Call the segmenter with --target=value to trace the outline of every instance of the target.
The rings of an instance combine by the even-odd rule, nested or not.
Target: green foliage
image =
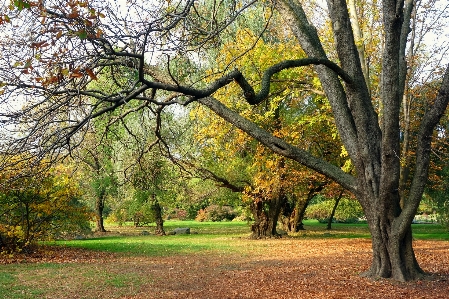
[[[197,216],[195,220],[200,222],[205,221],[210,221],[214,222],[228,220],[226,221],[230,221],[234,219],[237,215],[237,214],[232,207],[228,206],[211,205],[207,207],[207,208],[199,210]]]
[[[18,0],[14,0],[14,2],[13,3],[16,8],[20,11],[26,8],[29,9],[31,6],[29,2],[28,1]]]
[[[345,198],[342,198],[339,203],[334,216],[334,220],[338,222],[348,223],[357,222],[359,218],[363,217],[364,214],[361,206],[357,201]],[[322,222],[327,222],[332,211],[335,201],[333,200],[325,200],[311,205],[310,204],[306,211],[306,217],[309,219],[316,219]]]
[[[0,212],[2,216],[0,220],[0,248],[3,253],[19,252],[25,250],[31,250],[37,240],[52,239],[90,233],[90,221],[91,216],[87,209],[79,202],[80,190],[70,177],[66,168],[59,166],[49,171],[45,170],[41,172],[35,173],[36,177],[25,177],[8,182],[8,172],[4,171],[1,183],[3,187],[0,191]]]
[[[429,206],[433,208],[437,213],[437,220],[449,230],[449,194],[447,191],[449,187],[449,167],[445,167],[439,172],[439,176],[443,179],[441,183],[433,188],[428,188],[427,193],[430,199],[425,198],[424,202]]]

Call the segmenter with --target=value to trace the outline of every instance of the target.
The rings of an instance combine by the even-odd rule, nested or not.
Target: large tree
[[[12,9],[2,13],[2,34],[0,44],[1,120],[8,123],[2,149],[4,153],[30,149],[37,157],[46,152],[56,158],[68,152],[82,140],[84,126],[93,118],[121,107],[125,115],[151,105],[159,105],[161,111],[171,104],[187,104],[198,101],[278,154],[298,162],[330,178],[354,194],[363,206],[372,236],[373,259],[371,268],[364,275],[371,277],[389,277],[403,281],[419,278],[423,273],[416,260],[412,245],[411,223],[419,204],[427,181],[433,131],[446,109],[449,98],[449,67],[431,69],[440,83],[435,98],[428,98],[428,108],[422,116],[416,139],[414,170],[408,177],[407,192],[400,191],[401,149],[400,117],[407,67],[406,52],[411,24],[418,21],[417,13],[422,12],[432,19],[443,15],[430,15],[427,6],[417,9],[415,0],[384,0],[381,4],[339,0],[327,0],[327,10],[333,38],[319,38],[326,20],[319,19],[313,24],[314,16],[306,13],[310,7],[293,0],[267,1],[154,1],[128,2],[126,7],[115,7],[112,3],[96,1],[31,1],[13,1]],[[339,167],[275,136],[226,106],[212,95],[229,84],[238,84],[243,92],[242,99],[252,105],[257,105],[270,99],[270,81],[282,70],[313,65],[331,106],[338,132],[354,167],[353,175],[346,173]],[[211,73],[203,73],[203,58],[222,42],[221,38],[228,28],[230,33],[245,22],[245,18],[257,18],[266,22],[265,30],[274,30],[270,20],[281,20],[293,32],[307,57],[285,60],[269,67],[261,73],[260,82],[246,80],[245,69],[217,69],[213,81],[201,79],[201,75],[210,78]],[[377,32],[381,47],[376,68],[370,71],[370,62],[364,57],[364,49],[354,8],[381,15]],[[106,66],[111,67],[111,77],[115,76],[114,69],[125,66],[136,70],[126,83],[116,80],[119,88],[106,92],[89,87],[88,83]],[[369,81],[369,71],[380,72],[380,80],[374,91]],[[125,109],[131,100],[143,103]],[[274,10],[282,15],[281,19],[272,18]],[[235,54],[235,58],[245,55],[244,51]],[[252,86],[261,83],[257,93]],[[220,57],[208,59],[210,64]]]

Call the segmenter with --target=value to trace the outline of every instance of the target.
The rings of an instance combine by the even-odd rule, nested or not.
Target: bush
[[[181,209],[176,208],[167,213],[168,214],[166,217],[167,220],[174,219],[181,220],[181,221],[189,219],[188,218],[188,211]]]
[[[36,165],[34,169],[23,165],[23,169],[3,169],[0,176],[0,253],[11,253],[23,251],[32,252],[38,240],[45,240],[71,237],[78,235],[90,233],[90,221],[93,215],[80,201],[82,190],[72,176],[72,170],[66,165],[57,165],[48,170],[46,163]],[[17,167],[21,167],[20,162]]]
[[[233,209],[232,207],[228,206],[211,205],[207,207],[207,208],[199,210],[197,216],[195,220],[200,222],[205,221],[214,221],[214,222],[226,220],[229,221],[233,220],[237,215],[237,214]]]
[[[0,246],[2,254],[9,254],[15,252],[20,252],[24,249],[28,248],[31,242],[27,241],[24,231],[21,226],[15,226],[0,224]]]
[[[340,201],[335,213],[334,218],[335,221],[345,223],[350,223],[357,222],[359,218],[363,217],[364,215],[362,208],[357,201],[345,198],[342,198]],[[309,219],[316,219],[321,222],[327,222],[332,211],[335,201],[333,200],[327,200],[311,205],[307,208],[305,216]]]

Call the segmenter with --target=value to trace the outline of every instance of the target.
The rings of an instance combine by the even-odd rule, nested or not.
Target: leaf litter
[[[136,278],[136,283],[127,285],[118,293],[114,287],[88,288],[85,294],[79,292],[80,283],[75,284],[72,279],[45,282],[52,291],[45,294],[43,298],[125,298],[129,299],[152,298],[311,298],[447,298],[449,291],[449,243],[445,241],[415,241],[414,246],[418,261],[422,268],[430,274],[422,281],[402,283],[386,279],[373,280],[359,277],[360,273],[368,269],[371,259],[371,242],[367,239],[296,239],[285,238],[281,239],[252,240],[240,239],[230,240],[230,245],[237,250],[229,252],[208,251],[191,254],[182,253],[167,257],[127,256],[111,253],[64,247],[45,247],[35,255],[0,260],[0,263],[49,263],[70,264],[83,272],[92,267],[113,275],[128,275]],[[89,276],[81,275],[76,280],[87,280]]]

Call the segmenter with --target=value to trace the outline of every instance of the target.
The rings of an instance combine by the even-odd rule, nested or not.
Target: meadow
[[[249,224],[244,222],[220,222],[166,221],[165,228],[168,233],[178,227],[190,227],[192,235],[170,235],[162,237],[151,235],[153,227],[108,226],[109,232],[78,240],[45,242],[36,254],[29,256],[4,257],[0,269],[0,298],[16,299],[33,298],[347,298],[430,298],[446,298],[449,287],[449,235],[443,227],[435,224],[414,224],[413,228],[417,258],[424,270],[430,274],[424,281],[400,283],[382,279],[373,281],[360,277],[360,273],[368,269],[371,257],[371,245],[367,224],[346,224],[334,223],[331,231],[325,231],[325,225],[311,220],[305,223],[305,231],[277,239],[249,240]]]

